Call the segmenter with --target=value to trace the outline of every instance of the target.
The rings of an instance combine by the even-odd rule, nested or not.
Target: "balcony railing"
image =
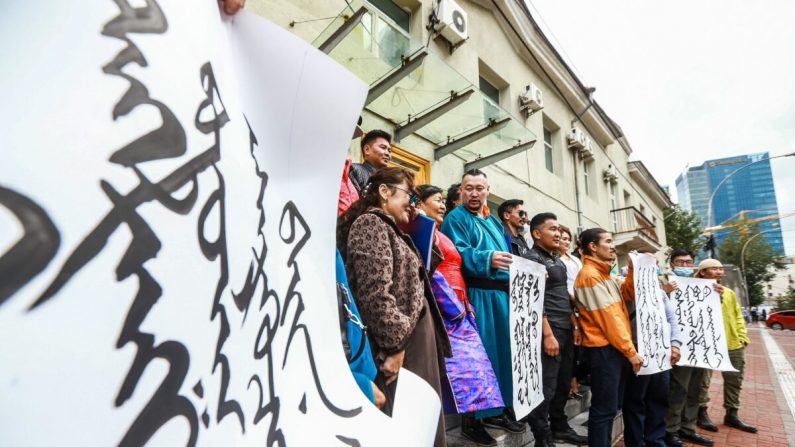
[[[657,243],[659,242],[655,226],[637,209],[631,206],[610,211],[613,224],[613,232],[619,235],[623,233],[638,232],[642,234]]]

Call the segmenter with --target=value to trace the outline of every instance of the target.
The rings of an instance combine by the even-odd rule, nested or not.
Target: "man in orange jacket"
[[[643,359],[637,352],[632,341],[632,333],[624,298],[634,299],[634,282],[633,269],[630,263],[626,280],[610,276],[610,271],[616,260],[616,253],[611,234],[602,228],[592,228],[583,232],[580,237],[579,245],[583,253],[583,266],[574,283],[584,352],[590,366],[592,402],[589,412],[588,431],[588,446],[593,447],[607,447],[611,446],[613,420],[617,414],[621,397],[623,379],[622,375],[629,363],[636,374],[643,363]]]

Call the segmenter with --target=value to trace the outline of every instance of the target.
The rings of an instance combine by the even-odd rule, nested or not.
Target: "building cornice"
[[[670,198],[641,161],[630,161],[628,164],[629,173],[632,179],[637,182],[643,191],[647,193],[654,203],[664,209],[674,205]]]

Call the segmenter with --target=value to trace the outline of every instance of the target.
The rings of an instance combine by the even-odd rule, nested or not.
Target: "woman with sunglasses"
[[[445,369],[444,357],[452,356],[449,340],[425,269],[416,248],[410,238],[397,226],[409,223],[415,216],[418,199],[413,193],[414,186],[412,174],[401,168],[388,166],[373,173],[363,194],[338,220],[337,243],[345,261],[349,282],[370,337],[375,360],[379,370],[375,382],[386,395],[385,412],[391,415],[399,369],[403,367],[425,379],[441,398],[441,382]],[[436,447],[446,445],[443,416],[440,411],[435,442]]]
[[[497,379],[478,332],[473,310],[468,302],[465,283],[462,272],[462,259],[452,241],[437,229],[434,233],[434,247],[443,257],[431,278],[434,295],[439,306],[452,347],[453,357],[445,359],[447,374],[452,392],[452,396],[445,396],[444,407],[446,413],[462,413],[461,433],[464,437],[482,446],[492,446],[497,444],[496,440],[491,436],[474,416],[473,411],[504,407]],[[419,209],[427,216],[435,220],[438,229],[444,218],[446,207],[441,188],[431,185],[421,185],[416,188],[419,195]]]

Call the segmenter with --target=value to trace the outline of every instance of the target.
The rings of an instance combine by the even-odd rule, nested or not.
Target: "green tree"
[[[784,300],[778,302],[777,307],[776,305],[775,311],[790,310],[795,310],[795,289],[789,285],[786,297]]]
[[[684,248],[696,254],[703,249],[705,239],[702,233],[700,218],[693,212],[683,209],[679,205],[675,205],[664,210],[664,220],[667,245],[673,249]]]
[[[718,258],[725,264],[732,264],[739,267],[743,265],[741,257],[743,246],[746,246],[744,254],[745,278],[748,288],[750,306],[757,306],[765,300],[764,284],[775,277],[775,272],[785,267],[784,259],[768,244],[764,236],[760,234],[758,224],[745,224],[741,221],[735,221],[731,225],[737,225],[730,236],[726,237],[721,243],[718,249]]]

